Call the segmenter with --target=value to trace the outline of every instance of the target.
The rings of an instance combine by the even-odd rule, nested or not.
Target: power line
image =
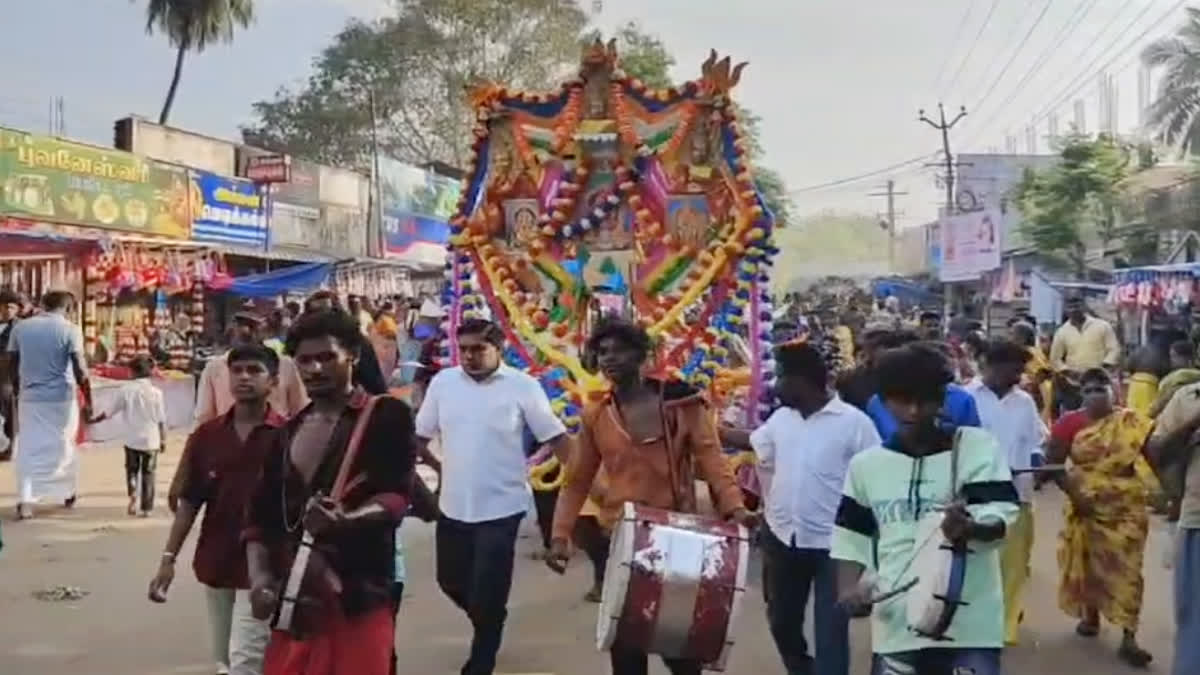
[[[878,169],[853,176],[817,184],[790,189],[789,194],[798,194],[817,191],[861,181],[879,176],[879,175],[924,162],[937,154],[930,153],[906,160]]]
[[[1007,97],[986,119],[978,128],[979,133],[966,144],[973,145],[978,138],[998,116],[1000,112],[1007,108],[1019,94],[1023,92],[1025,85],[1043,69],[1054,52],[1061,47],[1064,43],[1096,6],[1098,0],[1082,0],[1077,6],[1075,11],[1049,42]]]
[[[971,107],[975,110],[979,110],[997,88],[1027,43],[1034,32],[1042,22],[1054,0],[1046,0],[1039,14],[1024,35],[999,73],[993,80],[991,85],[980,99]]]
[[[971,43],[966,55],[959,65],[943,93],[947,93],[952,90],[962,72],[969,61],[985,30],[989,24],[995,10],[1000,0],[993,0],[984,19],[984,20]]]
[[[1122,49],[1115,52],[1111,49],[1150,9],[1151,5],[1147,5],[1130,24],[1130,28],[1126,29],[1091,61],[1072,82],[1072,87],[1050,104],[1034,115],[1032,123],[1036,124],[1044,119],[1066,101],[1083,89],[1088,80],[1107,69],[1131,48],[1173,16],[1188,0],[1178,0],[1165,13],[1149,25]],[[1091,70],[1101,58],[1110,53],[1114,54],[1111,58],[1095,70]]]
[[[953,38],[934,83],[933,88],[935,92],[939,91],[944,76],[952,59],[952,55],[957,47],[959,37],[963,34],[969,18],[976,4],[977,0],[973,0],[966,4],[966,8],[953,34]]]

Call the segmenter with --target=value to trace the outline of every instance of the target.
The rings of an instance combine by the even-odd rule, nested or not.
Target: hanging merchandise
[[[1156,266],[1118,270],[1114,275],[1114,282],[1109,291],[1109,301],[1117,307],[1160,310],[1170,314],[1177,314],[1187,311],[1198,293],[1197,279],[1200,274],[1200,265],[1191,263],[1180,265]]]

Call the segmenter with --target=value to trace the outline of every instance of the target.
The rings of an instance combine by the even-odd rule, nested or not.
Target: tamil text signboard
[[[219,243],[261,249],[267,246],[267,223],[265,201],[259,186],[249,181],[221,176],[205,172],[192,172],[192,180],[198,200],[192,225],[192,238],[198,241]]]
[[[131,153],[94,147],[8,129],[0,129],[0,215],[125,231],[137,234],[187,238],[190,232],[192,199],[187,171],[181,167],[153,161]]]

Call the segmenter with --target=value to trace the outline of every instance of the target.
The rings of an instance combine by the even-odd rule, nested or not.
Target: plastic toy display
[[[508,338],[507,362],[539,377],[569,430],[578,431],[582,402],[605,393],[607,382],[584,366],[583,342],[596,319],[611,312],[641,322],[655,339],[654,367],[739,405],[746,426],[758,425],[770,378],[768,270],[775,249],[771,242],[773,220],[755,186],[730,95],[746,64],[733,65],[713,52],[702,65],[700,78],[666,90],[651,89],[621,70],[615,43],[597,42],[584,49],[580,73],[549,93],[516,92],[494,83],[476,84],[470,93],[476,114],[472,157],[451,231],[448,269],[445,359],[455,360],[455,329],[466,316],[490,316],[502,326]]]

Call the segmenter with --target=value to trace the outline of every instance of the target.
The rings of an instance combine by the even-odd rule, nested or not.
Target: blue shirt
[[[82,333],[81,329],[59,313],[47,312],[18,322],[12,331],[7,351],[19,353],[20,399],[25,401],[44,402],[62,402],[74,400],[76,384],[71,361],[72,354],[77,356],[81,365],[86,363]]]
[[[943,407],[939,417],[943,424],[954,427],[964,426],[977,427],[982,426],[974,398],[966,389],[954,384],[947,385]],[[881,438],[887,441],[898,429],[898,424],[877,393],[870,398],[865,411],[874,423]]]

